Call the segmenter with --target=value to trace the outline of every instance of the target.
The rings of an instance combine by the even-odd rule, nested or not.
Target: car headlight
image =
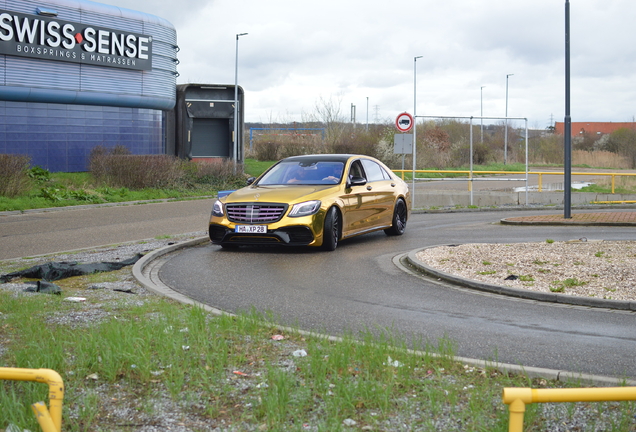
[[[317,200],[308,201],[296,204],[293,206],[289,214],[290,217],[299,217],[306,216],[314,214],[319,210],[321,205],[321,201]]]
[[[224,214],[223,204],[220,200],[216,200],[212,208],[212,214],[213,216],[222,217]]]

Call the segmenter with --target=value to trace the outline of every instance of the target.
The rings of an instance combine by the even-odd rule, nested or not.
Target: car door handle
[[[397,185],[395,183],[391,183],[391,187],[395,187]]]
[[[372,186],[369,185],[365,188],[369,191],[371,191],[372,190]]]

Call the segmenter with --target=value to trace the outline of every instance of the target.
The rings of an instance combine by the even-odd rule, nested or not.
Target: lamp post
[[[504,148],[504,165],[508,164],[507,163],[507,158],[508,136],[508,118],[507,120],[508,114],[508,81],[510,76],[515,75],[513,74],[507,74],[506,77],[506,103],[505,118],[506,116],[505,123],[505,127]]]
[[[565,106],[564,129],[564,219],[571,219],[571,167],[572,163],[571,136],[570,88],[570,75],[571,71],[570,56],[570,5],[569,0],[566,0],[565,5]]]
[[[481,133],[481,143],[483,143],[483,88],[486,86],[481,86],[480,91],[481,92],[480,97],[480,107],[481,125],[480,129]]]
[[[247,35],[247,33],[236,34],[236,44],[235,67],[235,77],[234,100],[234,120],[233,143],[233,152],[234,172],[235,174],[237,169],[238,151],[239,133],[238,126],[239,128],[238,115],[238,47],[239,37],[242,36]]]
[[[417,109],[417,90],[416,92],[417,84],[417,75],[416,62],[418,58],[422,58],[424,56],[414,56],[414,106],[413,119],[414,123],[413,128],[412,159],[412,185],[411,208],[414,209],[415,207],[415,181],[416,159],[416,149],[417,123],[417,119],[416,115]]]

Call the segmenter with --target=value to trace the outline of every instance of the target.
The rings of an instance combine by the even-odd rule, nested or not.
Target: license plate
[[[237,225],[235,228],[235,232],[240,233],[257,233],[262,234],[267,233],[267,226],[263,225]]]

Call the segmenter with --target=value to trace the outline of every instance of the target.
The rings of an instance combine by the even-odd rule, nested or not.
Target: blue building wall
[[[54,172],[72,172],[87,171],[88,156],[93,148],[99,145],[111,148],[117,145],[124,145],[134,154],[164,154],[163,112],[159,110],[136,108],[82,105],[0,101],[0,154],[24,154],[31,157],[31,163]]]
[[[0,0],[0,10],[10,14],[25,14],[41,20],[49,19],[38,15],[38,9],[42,7],[54,10],[58,15],[52,19],[141,34],[152,38],[152,69],[138,70],[20,56],[3,48],[5,53],[0,55],[0,153],[29,155],[32,164],[53,171],[86,171],[91,149],[98,145],[109,147],[124,145],[134,154],[162,154],[166,152],[166,119],[176,100],[177,53],[176,30],[168,21],[153,15],[85,0]],[[22,42],[22,46],[41,47],[38,42]]]

